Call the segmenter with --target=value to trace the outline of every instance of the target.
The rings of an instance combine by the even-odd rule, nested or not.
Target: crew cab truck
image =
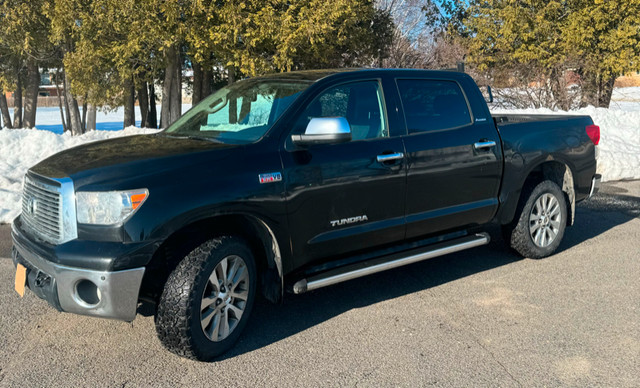
[[[368,274],[489,243],[485,227],[492,222],[502,225],[506,241],[523,256],[540,259],[557,250],[567,226],[573,224],[575,203],[591,196],[598,189],[600,178],[595,171],[600,130],[588,116],[492,116],[480,90],[467,74],[447,71],[352,69],[292,72],[242,80],[210,95],[161,133],[96,142],[61,152],[32,167],[25,176],[22,213],[11,225],[17,290],[24,293],[25,286],[59,311],[132,321],[140,301],[155,302],[157,334],[166,348],[180,356],[209,361],[230,348],[244,329],[258,292],[271,302],[279,302],[286,291],[298,294]]]

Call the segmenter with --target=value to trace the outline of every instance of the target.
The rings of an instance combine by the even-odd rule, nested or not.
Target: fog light
[[[101,296],[100,290],[98,289],[97,285],[90,281],[85,279],[83,279],[77,283],[76,288],[76,294],[79,300],[86,304],[90,306],[95,306],[100,302]]]

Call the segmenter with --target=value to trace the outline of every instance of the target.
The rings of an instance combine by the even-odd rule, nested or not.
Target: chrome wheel
[[[555,196],[546,192],[536,200],[529,217],[529,229],[532,240],[536,246],[544,248],[552,244],[556,238],[561,229],[562,215],[560,205]]]
[[[249,289],[250,285],[248,268],[244,260],[240,256],[233,255],[225,257],[221,260],[210,275],[202,297],[200,312],[201,327],[208,339],[215,342],[221,341],[227,338],[237,326],[244,312],[249,295]]]

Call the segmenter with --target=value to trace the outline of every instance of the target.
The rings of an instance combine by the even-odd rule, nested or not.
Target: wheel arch
[[[518,188],[517,192],[512,192],[504,205],[503,211],[499,217],[502,224],[507,224],[513,221],[518,203],[523,200],[522,195],[522,189],[527,186],[537,184],[545,180],[549,180],[557,184],[561,189],[564,194],[566,204],[568,209],[567,226],[573,225],[575,214],[575,186],[574,175],[570,166],[566,163],[560,160],[554,159],[547,159],[537,164],[529,170],[521,184]]]
[[[254,215],[239,213],[224,213],[198,219],[182,226],[172,232],[160,245],[147,265],[141,288],[141,297],[156,302],[169,275],[186,254],[208,239],[221,235],[236,235],[247,241],[255,257],[258,271],[260,288],[265,298],[274,303],[281,302],[284,286],[282,259],[280,247],[272,228],[265,221]]]

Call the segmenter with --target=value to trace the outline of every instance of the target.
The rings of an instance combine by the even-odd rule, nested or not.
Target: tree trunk
[[[580,107],[585,107],[589,106],[609,108],[615,81],[615,76],[605,79],[601,75],[596,73],[585,72],[580,74],[581,76],[581,94],[582,92]]]
[[[71,94],[71,82],[67,76],[65,76],[64,87],[65,96],[67,101],[70,121],[70,128],[72,135],[77,136],[83,134],[81,123],[81,119],[77,99]]]
[[[22,83],[21,78],[22,78],[20,74],[18,74],[17,79],[16,89],[13,96],[14,100],[14,113],[13,128],[22,128],[22,118],[23,120],[22,111]]]
[[[598,107],[609,108],[613,91],[614,86],[616,77],[614,76],[606,80],[600,79],[599,91],[598,95]]]
[[[202,82],[201,93],[201,99],[203,99],[207,97],[211,94],[211,86],[213,79],[213,73],[210,67],[208,67],[203,70]]]
[[[161,110],[161,126],[165,128],[169,126],[179,118],[181,114],[181,64],[179,51],[175,46],[167,49],[165,56],[166,63],[165,76],[163,84]]]
[[[126,128],[130,126],[135,126],[135,87],[132,78],[130,78],[125,82],[124,93],[124,118],[123,127]]]
[[[3,122],[5,127],[8,128],[12,128],[11,118],[9,112],[7,100],[4,91],[0,90],[0,114],[2,117]]]
[[[196,105],[203,97],[202,91],[203,81],[203,69],[201,65],[197,63],[192,63],[193,71],[193,86],[192,101],[192,105]]]
[[[231,98],[228,103],[229,103],[229,109],[228,113],[229,117],[229,123],[234,125],[237,121],[237,99]],[[232,67],[228,67],[228,84],[230,85],[235,82],[235,69]]]
[[[95,105],[89,104],[88,103],[87,108],[86,131],[95,131],[96,129],[96,118],[97,114]]]
[[[174,83],[173,89],[177,92],[174,97],[172,101],[173,109],[172,107],[173,118],[172,123],[178,120],[182,114],[182,62],[180,53],[178,50],[176,58],[177,62],[175,78],[173,79]]]
[[[235,81],[235,68],[233,67],[229,67],[228,69],[227,67],[228,75],[228,85],[230,85],[234,83]]]
[[[25,83],[25,90],[24,113],[23,123],[25,128],[34,128],[36,124],[37,100],[40,81],[40,74],[37,62],[34,60],[29,60],[27,63],[27,77]]]
[[[66,125],[68,131],[71,131],[71,123],[70,108],[69,99],[66,97],[68,96],[66,92],[67,90],[67,81],[66,72],[63,71],[63,95],[65,107]]]
[[[61,91],[61,90],[58,84],[59,77],[59,73],[60,72],[56,71],[55,85],[57,93],[58,103],[60,112],[61,120],[63,127],[63,133],[68,131],[69,129],[67,125],[67,121],[65,119]]]
[[[148,126],[151,128],[158,128],[157,118],[156,99],[154,82],[150,82],[148,86],[149,94],[149,105]]]
[[[143,82],[141,86],[138,90],[138,99],[140,111],[141,118],[141,122],[140,127],[145,128],[149,127],[149,98],[147,90],[147,83]]]
[[[67,97],[67,93],[63,90],[63,96],[65,108],[65,114],[66,124],[67,130],[71,131],[71,125],[70,106],[69,101]]]
[[[193,88],[192,104],[195,105],[211,94],[211,86],[213,74],[210,68],[199,65],[194,63],[193,68],[194,71]]]
[[[86,93],[83,99],[82,114],[82,119],[81,124],[83,133],[85,133],[87,130],[87,125],[86,127],[87,119],[87,100],[88,96]]]
[[[570,109],[571,102],[567,93],[567,88],[564,69],[560,68],[555,68],[551,70],[549,77],[549,83],[550,89],[553,99],[554,107],[566,111]]]

